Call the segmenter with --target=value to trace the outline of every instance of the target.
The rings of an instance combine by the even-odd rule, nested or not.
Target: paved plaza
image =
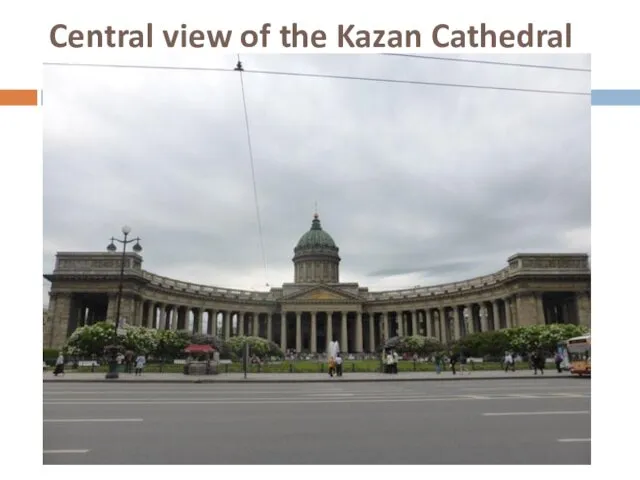
[[[359,382],[223,383],[184,384],[166,383],[102,383],[58,381],[44,383],[44,464],[590,464],[590,379],[535,377],[528,376],[504,381],[493,379],[468,379],[464,381]]]

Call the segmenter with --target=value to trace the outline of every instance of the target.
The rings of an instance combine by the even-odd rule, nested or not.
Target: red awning
[[[212,346],[208,345],[190,344],[192,345],[188,345],[185,349],[185,352],[190,353],[209,353],[214,351],[215,350]]]

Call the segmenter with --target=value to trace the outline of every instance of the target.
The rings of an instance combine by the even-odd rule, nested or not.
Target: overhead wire
[[[591,72],[591,68],[585,68],[537,64],[529,64],[506,62],[484,60],[448,57],[412,54],[393,54],[388,53],[380,55],[420,59],[426,60],[445,61],[466,63],[481,64],[496,66],[538,69],[543,69],[580,72]]]
[[[264,270],[265,280],[265,286],[269,286],[267,264],[261,218],[255,171],[253,150],[248,113],[243,76],[244,69],[239,54],[236,66],[233,70],[239,73],[245,123],[250,164],[256,214],[258,233],[261,252]]]
[[[415,80],[407,80],[346,75],[294,72],[266,70],[251,70],[243,69],[243,73],[251,74],[281,76],[288,76],[306,78],[317,78],[358,81],[423,86],[432,86],[466,88],[486,90],[509,91],[525,93],[547,94],[581,96],[591,96],[590,92],[526,88],[454,83],[448,82],[438,82]],[[44,65],[51,66],[82,67],[108,68],[141,69],[199,71],[232,72],[236,69],[217,67],[187,67],[152,65],[101,64],[61,62],[45,62]]]

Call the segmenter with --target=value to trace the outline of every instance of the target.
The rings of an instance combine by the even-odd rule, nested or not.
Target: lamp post
[[[123,245],[121,260],[116,311],[116,316],[114,324],[114,340],[112,345],[106,348],[110,354],[109,369],[105,379],[115,379],[119,378],[117,359],[119,350],[118,339],[118,331],[120,324],[120,318],[122,294],[123,290],[124,272],[126,256],[126,249],[128,244],[136,242],[132,248],[135,253],[141,252],[142,248],[139,242],[139,237],[128,239],[131,229],[131,227],[124,225],[121,231],[125,238],[121,239],[112,237],[111,242],[107,247],[108,251],[114,253],[117,249],[115,241]]]

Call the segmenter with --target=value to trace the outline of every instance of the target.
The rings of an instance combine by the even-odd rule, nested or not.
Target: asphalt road
[[[44,415],[44,464],[590,464],[590,379],[546,380],[542,377],[538,380],[439,382],[375,383],[285,384],[164,384],[44,383],[43,411]]]

